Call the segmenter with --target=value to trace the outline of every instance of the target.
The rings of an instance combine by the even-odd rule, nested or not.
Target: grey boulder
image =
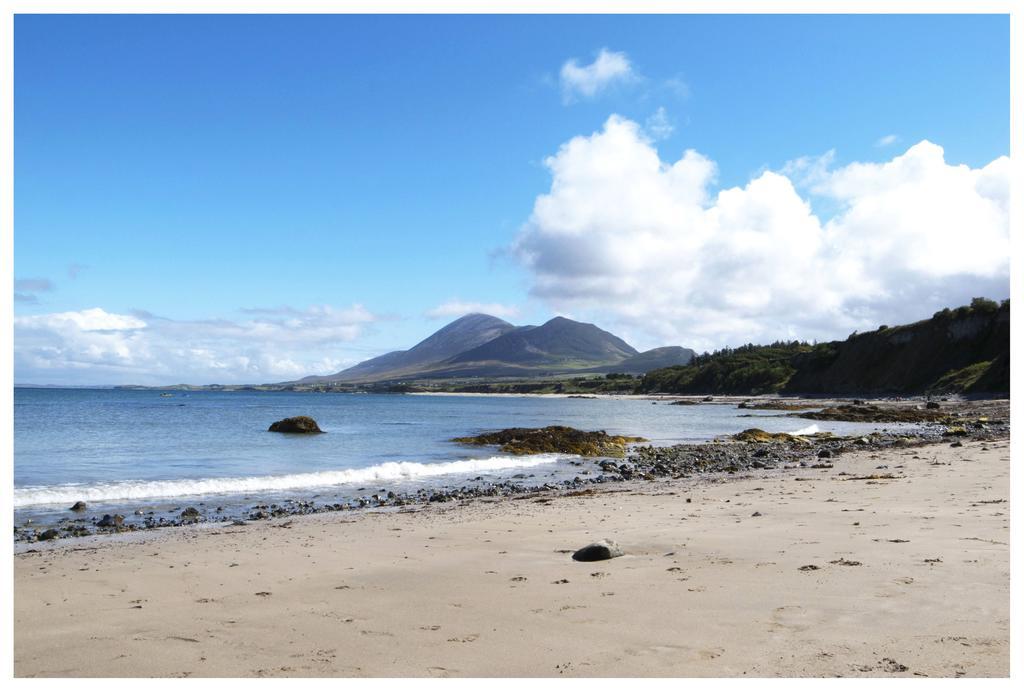
[[[572,560],[584,562],[601,561],[623,556],[624,552],[612,541],[608,539],[590,544],[576,551],[572,556]]]

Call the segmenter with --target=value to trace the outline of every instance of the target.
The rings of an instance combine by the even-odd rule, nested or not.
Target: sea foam
[[[142,481],[122,481],[103,483],[24,487],[14,489],[13,506],[19,508],[40,505],[72,503],[79,500],[96,502],[120,500],[139,500],[203,495],[252,493],[326,487],[350,484],[405,481],[456,474],[488,473],[505,470],[528,468],[554,463],[569,456],[557,454],[540,454],[523,457],[500,456],[435,463],[397,461],[361,468],[273,476],[238,477]]]

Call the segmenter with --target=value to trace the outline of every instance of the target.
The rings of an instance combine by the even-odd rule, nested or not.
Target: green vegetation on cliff
[[[776,393],[783,389],[795,371],[792,362],[795,355],[811,352],[816,348],[806,343],[795,342],[779,342],[766,346],[747,345],[732,349],[727,349],[695,356],[690,364],[656,370],[646,374],[638,387],[639,392],[666,392],[684,394],[716,393],[721,394],[753,394]]]
[[[903,395],[928,393],[1001,394],[1009,393],[1010,301],[997,302],[977,297],[969,306],[939,311],[932,318],[908,325],[892,327],[883,326],[872,332],[852,335],[845,340],[813,345],[798,342],[778,343],[767,346],[749,345],[694,357],[691,364],[648,372],[637,391],[688,394],[752,394],[775,393],[813,395]]]

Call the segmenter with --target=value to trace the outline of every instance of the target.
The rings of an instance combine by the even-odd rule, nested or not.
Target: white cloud
[[[896,143],[900,140],[900,136],[893,134],[888,134],[878,139],[875,143],[875,147],[886,147]]]
[[[644,129],[653,139],[665,139],[671,136],[675,128],[671,121],[665,108],[661,105],[653,114],[646,119]]]
[[[615,52],[602,48],[593,62],[588,65],[580,65],[577,59],[573,58],[564,63],[560,71],[560,81],[564,101],[568,103],[579,97],[592,98],[613,84],[635,81],[637,77],[626,54],[622,52]]]
[[[519,307],[495,303],[489,303],[467,302],[459,300],[450,300],[426,312],[427,317],[433,319],[453,317],[459,317],[472,313],[483,313],[498,317],[510,319],[518,317],[520,313]]]
[[[28,329],[50,329],[56,331],[106,332],[127,331],[146,327],[146,323],[133,316],[113,314],[97,308],[75,312],[53,313],[49,314],[15,318],[15,324]]]
[[[974,296],[1006,297],[1009,285],[1008,160],[1005,156],[980,169],[945,163],[941,147],[923,141],[885,163],[857,163],[833,169],[834,154],[796,160],[781,171],[763,171],[745,185],[713,193],[715,162],[690,149],[676,162],[662,161],[645,131],[636,123],[613,115],[599,133],[570,140],[545,162],[553,177],[550,191],[540,196],[511,250],[532,272],[532,291],[555,309],[592,317],[646,346],[676,343],[703,349],[782,338],[827,339],[845,337],[849,332],[926,317],[937,308],[962,304]],[[797,188],[804,188],[833,213],[824,222]]]
[[[256,316],[245,320],[173,320],[141,312],[129,315],[107,312],[101,308],[27,316],[14,317],[15,371],[18,382],[114,384],[122,383],[167,384],[183,381],[193,383],[258,383],[291,379],[311,374],[330,374],[349,364],[355,359],[338,357],[338,345],[353,342],[376,317],[359,304],[343,309],[320,305],[301,310],[287,307],[244,311]]]

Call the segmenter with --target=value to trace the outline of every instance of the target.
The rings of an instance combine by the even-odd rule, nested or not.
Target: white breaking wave
[[[553,463],[568,456],[556,454],[542,454],[523,457],[494,457],[427,464],[415,462],[388,462],[364,468],[269,476],[145,481],[124,481],[90,484],[70,484],[54,486],[15,488],[13,502],[15,508],[41,505],[71,503],[79,500],[88,501],[140,500],[159,498],[172,498],[192,495],[239,494],[325,487],[346,484],[410,480],[454,474],[485,473],[510,469],[527,468]]]
[[[789,434],[801,436],[807,435],[811,435],[816,434],[820,432],[818,425],[814,424],[790,433]]]

